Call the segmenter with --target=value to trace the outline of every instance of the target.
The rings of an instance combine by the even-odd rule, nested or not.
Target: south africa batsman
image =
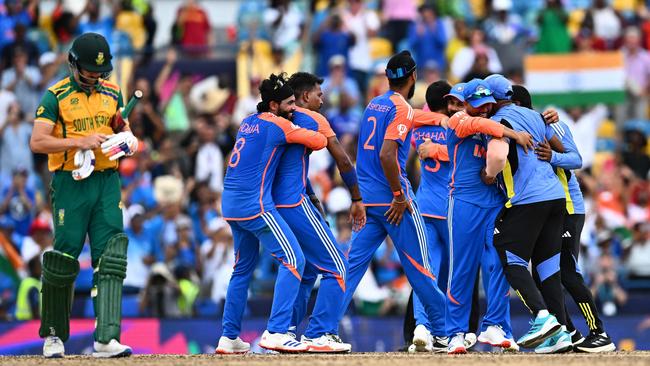
[[[50,189],[54,223],[54,250],[45,252],[43,257],[41,326],[39,332],[40,337],[45,338],[43,352],[44,357],[63,357],[64,343],[69,338],[69,324],[75,279],[79,271],[78,257],[88,234],[90,241],[92,261],[94,269],[92,295],[96,320],[93,357],[115,357],[131,355],[131,348],[120,343],[121,307],[122,284],[126,274],[126,257],[128,240],[123,231],[120,184],[117,157],[124,155],[132,155],[137,149],[138,142],[131,132],[121,113],[123,103],[120,88],[106,80],[112,71],[111,54],[107,41],[97,33],[85,33],[74,41],[68,56],[70,76],[59,81],[45,92],[36,113],[30,145],[34,152],[48,154],[48,166],[53,175]]]

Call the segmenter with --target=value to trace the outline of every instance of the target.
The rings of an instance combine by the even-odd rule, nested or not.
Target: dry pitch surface
[[[0,357],[0,365],[60,365],[64,366],[79,365],[113,365],[174,366],[179,365],[204,366],[241,366],[246,365],[271,366],[323,366],[327,365],[342,366],[442,366],[448,365],[459,366],[463,365],[474,366],[504,365],[521,366],[553,365],[570,366],[578,365],[597,366],[603,365],[610,366],[650,366],[650,351],[638,352],[621,352],[598,355],[580,354],[549,355],[474,353],[458,356],[397,353],[355,353],[347,355],[272,355],[221,356],[213,355],[179,356],[171,355],[140,355],[125,359],[111,359],[97,360],[87,356],[69,356],[64,359],[45,360],[40,357],[30,356],[10,357]]]

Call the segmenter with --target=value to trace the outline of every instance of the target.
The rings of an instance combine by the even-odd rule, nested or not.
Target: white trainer
[[[65,352],[64,345],[60,338],[53,336],[49,336],[45,338],[43,348],[43,356],[46,358],[62,358]]]
[[[268,350],[290,353],[299,353],[306,352],[310,349],[308,345],[297,340],[289,334],[275,333],[271,333],[267,330],[265,330],[259,342],[259,346]]]
[[[469,349],[473,347],[477,342],[477,337],[475,333],[467,333],[464,335],[465,341],[465,345],[466,349]]]
[[[432,352],[432,337],[429,331],[424,325],[420,324],[415,327],[413,335],[413,340],[412,342],[415,347],[416,352]]]
[[[465,337],[463,333],[458,333],[450,340],[449,345],[447,352],[449,354],[466,354],[467,350],[465,344]]]
[[[507,339],[505,333],[501,327],[495,325],[491,325],[487,327],[485,331],[481,332],[477,338],[479,342],[483,343],[488,344],[494,347],[509,348],[511,345],[511,341]]]
[[[343,342],[337,335],[329,334],[325,334],[317,338],[309,338],[304,335],[301,338],[301,342],[309,346],[308,353],[347,353],[351,352],[351,344]]]
[[[244,354],[249,352],[250,348],[250,343],[244,342],[241,338],[231,339],[225,336],[221,336],[218,343],[215,353],[220,354]]]
[[[132,349],[128,346],[119,343],[116,339],[112,339],[106,344],[95,341],[94,344],[94,348],[93,357],[100,358],[108,358],[127,357],[132,354]]]
[[[513,338],[508,338],[509,343],[510,341],[510,346],[508,347],[502,348],[504,352],[519,352],[520,350],[519,346]]]

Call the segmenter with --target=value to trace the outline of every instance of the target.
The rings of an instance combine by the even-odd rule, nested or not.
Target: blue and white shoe
[[[296,340],[293,336],[288,333],[284,334],[280,333],[271,333],[267,330],[265,330],[259,342],[259,346],[265,349],[283,353],[298,353],[307,352],[309,349],[309,345]]]
[[[566,331],[567,330],[562,329],[561,331],[552,336],[548,338],[541,344],[535,348],[534,352],[538,354],[564,353],[573,350],[573,343],[571,339],[571,334]]]
[[[545,339],[550,337],[556,333],[562,326],[557,320],[554,315],[550,314],[543,317],[539,316],[531,323],[531,327],[529,331],[517,341],[520,346],[526,348],[533,348],[541,344]]]

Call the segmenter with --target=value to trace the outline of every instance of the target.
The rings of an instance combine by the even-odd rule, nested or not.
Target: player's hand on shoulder
[[[75,139],[75,147],[82,150],[95,149],[101,146],[102,143],[107,140],[107,136],[103,134],[93,134],[81,138]]]
[[[539,160],[547,161],[550,162],[552,158],[552,150],[550,144],[545,139],[545,141],[538,143],[536,148],[535,149],[535,153],[536,153]]]
[[[433,144],[433,143],[430,139],[426,138],[422,144],[418,147],[418,155],[420,159],[420,160],[424,160],[428,158],[429,154],[429,150]]]
[[[553,108],[549,108],[542,113],[542,115],[546,124],[551,124],[559,122],[559,116],[558,112],[554,109]]]

